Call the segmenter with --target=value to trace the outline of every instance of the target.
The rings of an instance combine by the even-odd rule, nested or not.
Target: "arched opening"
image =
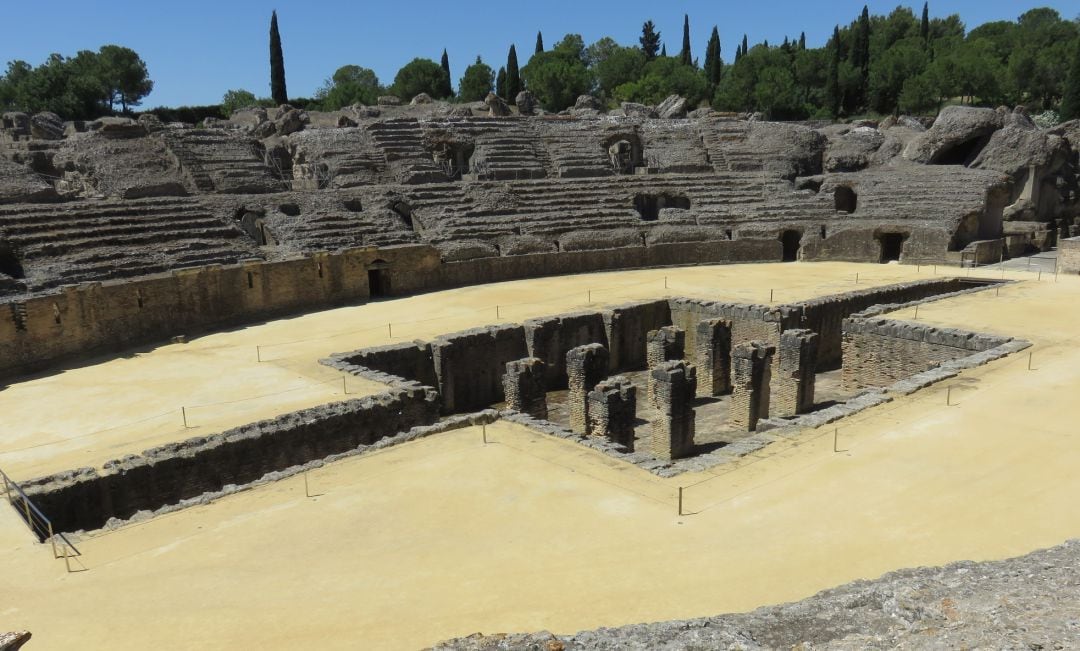
[[[990,135],[974,137],[943,149],[932,158],[931,164],[938,165],[967,165],[974,161],[989,142]]]
[[[779,239],[782,244],[783,253],[782,254],[782,262],[792,262],[797,261],[800,253],[802,235],[800,231],[794,230],[784,230]]]
[[[344,201],[344,206],[347,211],[357,213],[363,211],[363,207],[362,200],[358,198],[348,199]]]
[[[855,212],[857,208],[858,198],[857,194],[850,186],[837,186],[834,191],[834,207],[837,212],[844,212],[850,214]]]
[[[293,203],[280,204],[279,208],[280,212],[286,216],[295,217],[300,215],[300,208],[297,204]]]
[[[390,209],[402,219],[408,229],[414,230],[413,219],[413,212],[411,206],[407,203],[400,200],[392,202]]]
[[[886,233],[878,236],[881,252],[880,259],[880,263],[899,262],[903,251],[903,244],[908,236],[900,233]]]
[[[383,260],[376,260],[368,266],[367,270],[369,290],[369,296],[374,297],[388,296],[391,290],[391,285],[389,273],[389,264]]]
[[[25,273],[20,260],[17,255],[13,247],[9,244],[0,242],[0,272],[14,279],[25,279]]]
[[[662,193],[660,194],[639,194],[634,197],[634,207],[644,221],[655,221],[659,219],[660,211],[666,208],[674,208],[686,210],[691,209],[691,200],[684,196]]]
[[[643,147],[639,138],[633,134],[626,134],[611,137],[605,141],[605,146],[612,169],[617,174],[633,174],[637,168],[643,166]]]

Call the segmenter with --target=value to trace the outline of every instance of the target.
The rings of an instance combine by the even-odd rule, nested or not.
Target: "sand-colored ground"
[[[757,303],[793,301],[824,294],[930,276],[933,269],[840,264],[717,266],[606,273],[512,282],[465,288],[320,312],[197,338],[187,344],[163,346],[105,360],[91,360],[64,371],[13,385],[0,392],[0,409],[6,425],[0,432],[0,469],[21,480],[77,467],[92,466],[168,442],[207,435],[254,421],[345,398],[384,390],[379,385],[351,377],[343,388],[342,374],[317,363],[330,353],[436,335],[492,323],[514,321],[587,307],[674,294],[702,296]]]
[[[1034,342],[1033,371],[1022,353],[840,423],[838,454],[833,451],[833,429],[814,430],[712,472],[663,480],[579,446],[506,424],[489,425],[487,447],[476,429],[456,431],[332,465],[309,475],[313,499],[306,499],[302,479],[296,478],[81,541],[85,572],[70,574],[44,548],[31,542],[14,512],[0,508],[0,572],[4,577],[0,628],[29,628],[36,648],[377,648],[413,648],[476,631],[549,629],[561,632],[606,625],[713,614],[804,597],[820,589],[901,567],[1012,556],[1080,536],[1080,515],[1074,507],[1080,479],[1074,469],[1080,446],[1073,424],[1080,418],[1080,331],[1080,278],[1043,279],[920,307],[919,320],[1026,337]],[[877,273],[915,278],[915,269],[830,264],[787,266],[794,283],[813,283],[816,274]],[[783,280],[780,266],[721,268],[736,288]],[[378,304],[382,314],[417,311],[425,296]],[[639,272],[668,277],[672,293],[698,294],[671,281],[677,272]],[[684,485],[687,516],[676,515],[677,487]],[[577,290],[581,279],[550,279],[538,283],[566,282]],[[461,290],[466,300],[493,287]],[[528,283],[510,292],[537,296]],[[945,386],[954,386],[952,407],[945,404]]]

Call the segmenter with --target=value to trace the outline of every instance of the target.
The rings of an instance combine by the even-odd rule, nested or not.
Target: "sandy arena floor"
[[[818,590],[902,567],[1013,556],[1080,536],[1078,454],[1080,366],[1080,279],[1008,272],[1022,283],[920,307],[918,320],[1024,337],[1034,341],[1032,369],[1024,352],[840,423],[838,453],[833,452],[833,428],[814,430],[715,471],[666,481],[573,444],[502,423],[489,427],[486,447],[476,429],[452,432],[330,466],[308,475],[314,499],[305,499],[303,480],[297,478],[84,540],[79,572],[71,574],[29,535],[13,511],[0,507],[0,628],[33,630],[32,648],[293,648],[315,644],[328,648],[414,648],[477,631],[578,629],[737,611],[808,596]],[[584,306],[591,285],[596,303],[673,294],[765,302],[773,285],[777,302],[852,289],[858,272],[861,286],[931,276],[928,268],[825,263],[656,270],[525,281],[445,292],[326,312],[215,335],[14,385],[0,393],[5,422],[0,467],[19,477],[100,461],[192,432],[129,430],[72,438],[116,422],[151,416],[172,401],[229,400],[326,380],[322,394],[263,399],[260,407],[227,409],[199,424],[196,434],[335,398],[332,373],[314,363],[321,354],[387,341],[385,331],[352,331],[421,317],[436,320],[394,327],[394,337],[409,339],[493,322],[496,303],[540,302],[499,309],[509,322]],[[264,364],[254,362],[254,346],[302,338],[320,340],[264,349]],[[676,515],[676,493],[683,486],[687,516]],[[947,386],[953,386],[953,407],[944,404]]]

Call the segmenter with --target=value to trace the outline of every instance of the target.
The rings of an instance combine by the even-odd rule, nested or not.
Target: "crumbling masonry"
[[[685,353],[685,331],[675,326],[666,326],[657,330],[649,332],[647,338],[647,361],[649,368],[654,368],[667,361],[675,361],[684,359]]]
[[[650,371],[651,397],[655,413],[653,418],[650,451],[656,458],[668,461],[690,455],[693,447],[695,430],[695,417],[693,403],[697,388],[696,368],[681,361],[674,361],[661,364]]]
[[[598,384],[588,395],[588,405],[587,414],[590,435],[604,437],[632,452],[635,446],[634,429],[636,409],[636,387],[624,376],[614,376]]]
[[[776,351],[775,347],[759,341],[752,341],[735,347],[732,352],[732,370],[733,390],[729,414],[729,422],[735,428],[747,431],[756,431],[758,420],[768,417],[770,406],[770,385],[772,358]]]
[[[548,414],[546,398],[545,366],[544,362],[536,358],[526,358],[507,363],[503,382],[507,408],[526,414],[538,419],[546,419]]]
[[[566,360],[569,383],[568,402],[571,429],[576,433],[589,434],[588,408],[589,408],[588,394],[607,376],[609,360],[607,348],[599,344],[591,344],[571,349],[567,354]]]
[[[772,416],[789,417],[811,411],[814,405],[815,381],[819,342],[819,336],[810,330],[798,329],[783,332],[780,339],[779,358],[777,368],[778,377],[774,379],[775,395],[772,399]]]
[[[704,319],[696,326],[695,358],[699,371],[698,396],[717,396],[731,392],[731,321],[724,319]]]

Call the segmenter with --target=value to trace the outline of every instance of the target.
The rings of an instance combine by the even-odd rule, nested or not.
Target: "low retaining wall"
[[[104,464],[102,472],[88,468],[25,482],[22,486],[30,498],[52,521],[56,532],[99,529],[112,518],[127,519],[140,511],[151,511],[230,486],[251,483],[267,474],[344,452],[418,426],[433,424],[438,416],[438,403],[433,389],[414,384],[382,394],[303,410],[230,430],[213,436],[169,444]]]

